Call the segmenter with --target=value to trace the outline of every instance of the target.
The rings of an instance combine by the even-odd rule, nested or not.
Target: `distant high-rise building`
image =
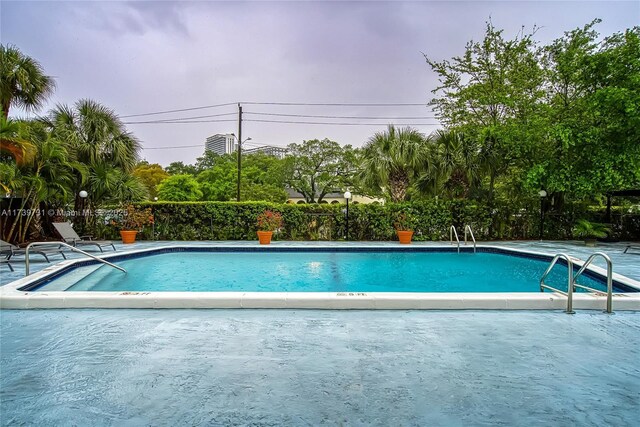
[[[260,147],[243,150],[244,154],[262,153],[267,155],[274,156],[281,159],[285,157],[287,150],[286,148],[273,146],[262,146]]]
[[[205,149],[221,155],[226,154],[230,154],[236,151],[237,147],[235,135],[231,134],[216,134],[206,138]]]

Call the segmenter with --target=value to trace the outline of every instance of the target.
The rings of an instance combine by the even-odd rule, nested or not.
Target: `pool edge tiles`
[[[55,308],[262,308],[301,309],[435,309],[550,310],[563,310],[566,306],[566,297],[560,294],[548,292],[542,293],[419,293],[373,292],[165,292],[95,292],[75,291],[71,292],[42,290],[37,292],[29,291],[74,268],[96,263],[85,259],[64,261],[30,276],[0,287],[0,308],[8,309]],[[325,246],[310,247],[302,245],[261,247],[257,245],[239,248],[232,246],[194,247],[185,246],[168,246],[107,255],[102,258],[113,261],[134,258],[146,255],[194,250],[200,252],[228,252],[265,251],[278,252],[359,251],[445,252],[457,251],[453,246],[427,247],[351,246],[347,247]],[[478,246],[479,251],[550,260],[553,256],[537,252],[493,246]],[[599,294],[574,294],[574,309],[604,309],[605,297]],[[614,295],[613,310],[640,310],[640,293],[620,293]],[[614,273],[614,280],[628,287],[640,289],[640,282]],[[595,276],[601,276],[607,272],[595,266],[591,271]],[[584,261],[573,259],[578,267]],[[473,250],[469,246],[465,252]]]

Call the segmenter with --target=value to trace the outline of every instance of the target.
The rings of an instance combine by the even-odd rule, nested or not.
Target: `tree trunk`
[[[404,201],[406,196],[407,190],[409,186],[409,179],[407,175],[404,171],[392,171],[389,175],[389,189],[392,201],[396,203]]]

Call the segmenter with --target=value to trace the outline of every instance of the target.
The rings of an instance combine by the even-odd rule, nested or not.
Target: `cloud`
[[[3,43],[13,43],[41,62],[46,71],[56,77],[58,88],[50,103],[72,103],[81,98],[94,98],[122,115],[241,101],[353,102],[428,102],[437,77],[427,68],[422,52],[439,61],[463,53],[466,41],[481,38],[489,15],[496,27],[505,29],[505,37],[514,37],[523,25],[529,29],[535,24],[545,27],[535,36],[545,42],[598,16],[604,19],[597,29],[606,35],[636,24],[640,6],[635,2],[257,2],[3,2],[0,33]],[[373,132],[383,129],[386,124],[383,120],[380,126],[322,126],[250,122],[247,113],[243,133],[257,143],[286,144],[314,138],[329,138],[344,144],[362,145]],[[233,121],[184,125],[129,125],[146,147],[201,144],[209,134],[237,131],[237,124]],[[246,106],[245,112],[342,115],[415,116],[429,115],[427,107],[374,109],[357,108]],[[165,164],[175,160],[193,162],[203,149],[149,150],[143,154],[148,160]],[[236,106],[172,115],[181,116],[238,112]],[[434,127],[424,126],[421,130],[428,133]]]

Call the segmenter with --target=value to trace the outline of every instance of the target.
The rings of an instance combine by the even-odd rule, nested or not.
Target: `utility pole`
[[[242,107],[240,103],[238,103],[238,138],[237,159],[238,163],[237,188],[237,202],[240,202],[241,196],[240,190],[241,186],[241,155],[242,133]]]

